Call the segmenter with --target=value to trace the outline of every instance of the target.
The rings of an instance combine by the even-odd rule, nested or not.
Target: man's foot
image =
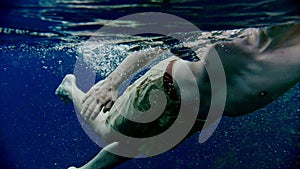
[[[73,166],[72,166],[67,169],[79,169]]]
[[[74,75],[73,74],[69,74],[65,76],[61,83],[56,90],[55,93],[63,102],[65,104],[69,103],[72,99],[72,95],[73,85],[75,85],[76,81],[76,79]]]

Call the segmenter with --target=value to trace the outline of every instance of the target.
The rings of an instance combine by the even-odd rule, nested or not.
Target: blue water
[[[161,0],[143,1],[134,0],[129,3],[125,3],[121,1],[79,1],[71,0],[69,1],[7,0],[1,1],[0,14],[0,94],[0,169],[35,169],[66,168],[71,165],[81,166],[93,157],[100,149],[96,144],[92,142],[80,126],[72,105],[64,106],[54,94],[56,88],[65,74],[72,73],[76,59],[81,57],[79,49],[81,43],[88,39],[90,34],[101,27],[99,19],[106,21],[137,12],[156,11],[170,13],[184,18],[196,25],[208,35],[193,33],[191,37],[203,36],[206,44],[234,37],[224,36],[228,30],[236,37],[246,28],[268,26],[279,24],[300,22],[298,1],[270,0],[259,1],[255,0],[240,1],[234,0],[218,1],[214,0],[206,1],[165,1]],[[119,169],[143,168],[148,169],[181,169],[218,168],[233,169],[282,168],[293,169],[300,164],[300,103],[300,83],[270,105],[249,115],[233,118],[224,117],[213,136],[205,143],[199,144],[197,134],[186,141],[176,149],[155,157],[143,159],[134,159],[119,166]],[[121,42],[100,47],[97,49],[111,49],[96,54],[115,55],[113,59],[105,58],[104,62],[105,72],[101,66],[92,64],[95,58],[91,57],[85,60],[86,67],[98,71],[98,79],[104,78],[125,56],[128,50],[140,46],[146,46],[145,37],[138,37],[132,40],[132,37],[119,37]],[[82,46],[89,51],[92,46]]]

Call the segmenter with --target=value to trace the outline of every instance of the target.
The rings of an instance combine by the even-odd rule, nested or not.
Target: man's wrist
[[[111,75],[107,77],[107,79],[110,83],[112,88],[118,89],[122,82],[121,77],[117,75]]]

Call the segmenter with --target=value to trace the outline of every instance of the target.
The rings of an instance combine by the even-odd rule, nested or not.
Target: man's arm
[[[167,50],[164,49],[154,48],[144,50],[135,52],[129,55],[105,80],[99,82],[92,87],[87,93],[83,100],[82,99],[83,104],[83,108],[81,114],[86,118],[90,118],[93,120],[96,118],[103,108],[104,112],[108,111],[112,106],[117,97],[118,91],[119,86],[131,75],[136,72],[141,68],[148,64],[151,61],[161,54]]]
[[[131,54],[114,70],[107,78],[111,79],[112,85],[116,87],[119,87],[123,81],[124,82],[130,76],[146,65],[151,61],[161,54],[166,51],[166,50],[158,48],[152,48],[144,50],[135,52]]]

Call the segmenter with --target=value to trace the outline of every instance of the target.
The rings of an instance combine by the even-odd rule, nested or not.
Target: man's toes
[[[78,168],[72,166],[67,169],[76,169]]]
[[[60,92],[61,90],[60,85],[55,91],[55,94],[58,95],[62,92]]]

